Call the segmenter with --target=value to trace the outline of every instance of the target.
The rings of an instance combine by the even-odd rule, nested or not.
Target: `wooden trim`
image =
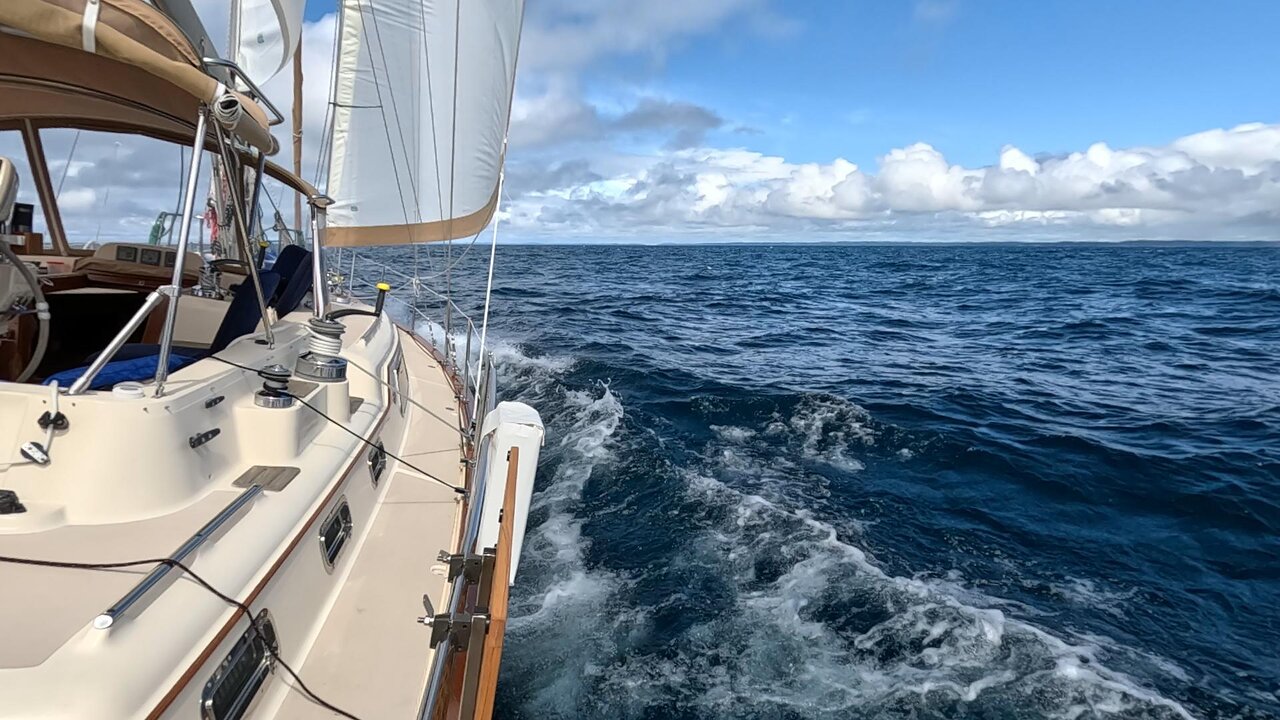
[[[242,601],[243,606],[251,606],[292,553],[330,503],[346,485],[352,473],[364,458],[364,452],[358,451],[341,476],[276,560],[263,577]],[[194,661],[184,672],[156,706],[147,716],[148,720],[156,720],[168,709],[209,658],[236,626],[243,615],[243,611],[234,607],[232,614]],[[386,400],[382,414],[370,429],[369,437],[374,437],[380,432],[392,409],[391,395],[389,383],[384,383]]]
[[[507,622],[513,541],[513,531],[519,456],[519,448],[512,446],[508,452],[508,471],[495,562],[492,592],[489,602],[490,620],[483,651],[475,715],[475,720],[489,720],[493,713],[506,626]]]

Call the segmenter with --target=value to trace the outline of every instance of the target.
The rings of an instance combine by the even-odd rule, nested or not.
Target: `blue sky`
[[[799,162],[826,161],[837,154],[867,164],[887,149],[918,141],[930,142],[956,163],[987,163],[1008,143],[1032,152],[1065,152],[1103,140],[1116,147],[1166,143],[1177,137],[1208,128],[1275,119],[1280,75],[1280,3],[1159,1],[1111,2],[1004,1],[935,3],[932,15],[909,2],[794,3],[784,11],[791,25],[775,37],[753,32],[747,23],[730,23],[701,41],[684,42],[665,62],[657,84],[765,131],[750,142],[754,148]],[[592,87],[606,92],[615,72],[593,72]],[[634,62],[621,62],[622,74],[638,71]],[[736,137],[715,137],[716,142],[742,142]]]
[[[936,239],[1013,228],[1033,234],[1145,237],[1273,237],[1279,191],[1269,177],[1280,161],[1280,128],[1275,127],[1280,53],[1280,2],[1097,2],[934,0],[781,3],[764,0],[703,0],[702,4],[529,0],[510,159],[516,185],[525,192],[512,209],[514,225],[527,232],[578,235],[660,230],[668,234],[785,236],[797,232],[892,232]]]
[[[527,0],[501,218],[506,238],[561,241],[805,240],[1279,239],[1280,221],[1280,2],[1161,0],[883,0],[787,2],[772,0]],[[305,175],[312,176],[325,113],[335,25],[334,0],[310,0],[305,31]],[[282,107],[289,103],[289,73],[285,70],[265,87]],[[214,23],[226,17],[226,0],[195,0]]]
[[[889,148],[927,141],[961,164],[987,163],[1008,143],[1032,152],[1066,152],[1102,140],[1119,147],[1161,143],[1207,128],[1275,119],[1280,83],[1280,2],[1034,2],[994,1],[933,3],[932,13],[911,2],[849,2],[795,3],[777,10],[777,25],[761,28],[755,18],[737,17],[703,35],[674,42],[662,56],[639,54],[608,59],[584,73],[590,95],[604,99],[636,84],[701,104],[762,133],[748,138],[728,130],[712,134],[712,142],[726,147],[743,144],[799,162],[820,162],[841,155],[857,163],[869,163]]]

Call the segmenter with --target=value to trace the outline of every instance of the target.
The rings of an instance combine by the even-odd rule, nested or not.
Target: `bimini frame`
[[[26,0],[0,3],[0,91],[7,99],[0,109],[0,127],[20,128],[55,247],[64,255],[72,254],[61,220],[39,136],[41,127],[66,127],[143,135],[192,146],[193,151],[186,181],[178,249],[180,258],[186,253],[195,206],[195,189],[204,150],[216,151],[232,167],[252,162],[258,170],[254,203],[265,172],[308,198],[313,208],[313,228],[322,228],[327,200],[309,184],[265,159],[280,147],[268,129],[285,118],[234,63],[210,55],[207,37],[194,14],[178,12],[189,21],[180,23],[166,11],[190,4],[174,0],[150,5],[132,0]],[[156,395],[161,394],[167,377],[184,264],[177,262],[171,283],[158,289],[69,390],[72,395],[82,393],[132,333],[166,297],[170,299],[162,331],[161,356],[156,375]],[[325,309],[323,257],[318,232],[312,239],[317,313]],[[250,258],[243,189],[234,193],[236,233]],[[272,332],[256,268],[248,264],[268,335]],[[246,88],[244,93],[228,88],[228,84]],[[191,37],[200,41],[200,52],[193,47]]]

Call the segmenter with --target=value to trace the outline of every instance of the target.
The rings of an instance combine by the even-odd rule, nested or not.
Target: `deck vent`
[[[372,485],[376,488],[386,467],[386,451],[383,443],[380,439],[369,451],[367,456]]]
[[[338,558],[351,534],[353,525],[351,512],[347,500],[343,497],[322,523],[320,529],[319,538],[322,557],[327,571],[332,572]]]
[[[268,611],[264,609],[240,638],[206,684],[201,697],[201,716],[203,720],[238,720],[248,715],[274,667],[274,656],[272,651],[278,651],[277,637]]]

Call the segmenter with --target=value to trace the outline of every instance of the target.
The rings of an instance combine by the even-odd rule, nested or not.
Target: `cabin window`
[[[267,610],[263,610],[236,643],[207,682],[202,693],[201,702],[201,720],[237,720],[247,716],[269,676],[274,663],[273,651],[279,650],[274,626]]]
[[[177,243],[178,215],[182,209],[182,193],[191,157],[190,146],[138,135],[66,128],[47,128],[39,131],[64,230],[72,249],[92,249],[108,242],[139,243],[168,245]],[[194,250],[204,249],[209,234],[200,221],[205,211],[204,204],[211,164],[207,155],[202,165],[195,218],[190,239]]]
[[[347,500],[343,497],[322,523],[320,530],[320,542],[322,557],[327,571],[332,571],[351,533],[353,525],[351,512]]]

